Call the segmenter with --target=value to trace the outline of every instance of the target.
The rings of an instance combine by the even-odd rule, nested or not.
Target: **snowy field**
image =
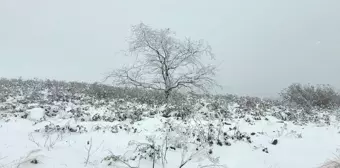
[[[136,159],[137,153],[132,142],[147,143],[146,137],[153,137],[157,144],[163,145],[164,136],[169,135],[169,146],[164,166],[169,168],[180,167],[182,159],[193,157],[184,167],[192,168],[216,165],[232,168],[305,168],[320,167],[324,162],[337,156],[340,142],[339,125],[333,122],[329,125],[311,124],[299,126],[289,122],[283,122],[273,117],[267,117],[256,120],[247,117],[231,120],[222,124],[221,129],[222,145],[214,141],[214,145],[208,145],[206,151],[199,149],[190,148],[196,140],[191,134],[198,127],[212,124],[215,130],[221,122],[208,120],[201,118],[193,117],[185,122],[171,117],[167,119],[156,114],[152,117],[146,117],[141,120],[133,123],[129,120],[109,122],[101,121],[82,121],[71,117],[70,112],[59,113],[54,117],[46,117],[44,109],[35,107],[27,112],[28,116],[24,119],[10,115],[2,116],[0,123],[0,166],[5,168],[10,167],[39,168],[63,168],[68,167],[72,168],[89,167],[130,167],[119,161],[103,159],[111,155],[120,156],[132,167],[150,168],[153,164],[152,158]],[[89,108],[90,116],[104,112],[102,108]],[[177,144],[187,143],[188,149],[183,155],[184,150],[177,146],[170,146],[170,144]],[[172,123],[173,131],[165,131],[165,122]],[[161,159],[155,161],[155,167],[163,167]],[[246,138],[237,138],[238,133],[243,134]],[[170,142],[171,138],[175,142]]]
[[[75,87],[66,83],[53,83],[54,88],[63,88],[57,92],[47,84],[37,82],[28,87],[26,83],[20,81],[14,82],[3,80],[2,84],[8,82],[8,86],[2,86],[0,104],[0,168],[80,168],[84,167],[95,168],[117,167],[122,168],[199,168],[216,167],[239,168],[320,168],[336,168],[335,164],[328,161],[336,160],[340,153],[340,137],[339,112],[332,110],[327,111],[314,109],[307,113],[300,110],[252,98],[243,98],[199,97],[191,96],[179,101],[180,105],[171,105],[167,106],[155,103],[157,99],[138,93],[141,100],[131,99],[107,98],[109,88],[100,89],[105,86],[79,84]],[[119,95],[135,94],[135,91],[122,93],[120,89],[112,91],[113,96]],[[149,99],[153,101],[144,101]]]

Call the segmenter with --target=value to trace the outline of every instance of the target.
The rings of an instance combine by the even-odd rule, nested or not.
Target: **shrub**
[[[314,108],[312,107],[320,108],[324,109],[337,107],[340,105],[339,101],[340,97],[338,93],[332,86],[328,85],[303,85],[298,83],[294,83],[280,93],[280,95],[284,102],[288,103],[289,105],[293,105],[304,108]]]

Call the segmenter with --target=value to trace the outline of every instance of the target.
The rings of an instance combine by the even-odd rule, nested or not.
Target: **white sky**
[[[216,64],[221,66],[216,78],[225,89],[220,93],[234,93],[244,95],[269,96],[275,95],[283,88],[293,82],[312,83],[325,83],[340,88],[340,0],[286,0],[282,1],[262,0],[175,0],[168,1],[152,0],[133,1],[129,0],[20,0],[0,0],[0,77],[47,78],[65,80],[75,80],[92,82],[102,80],[105,73],[128,62],[132,59],[119,55],[119,51],[127,48],[127,39],[129,35],[130,26],[142,22],[156,28],[171,28],[181,37],[187,36],[196,39],[205,39],[210,43],[217,58]]]

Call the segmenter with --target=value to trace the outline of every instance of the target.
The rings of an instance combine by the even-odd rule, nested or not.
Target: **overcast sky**
[[[267,0],[170,0],[166,1],[156,0],[51,0],[0,0],[0,77],[46,78],[64,80],[73,80],[94,82],[103,79],[103,75],[107,72],[129,62],[130,58],[119,55],[119,51],[127,48],[127,40],[131,25],[143,22],[155,28],[170,28],[178,33],[179,37],[190,37],[194,39],[204,39],[209,42],[216,56],[216,62],[219,66],[219,71],[216,77],[218,82],[225,88],[220,93],[234,93],[243,95],[270,96],[276,95],[280,90],[293,82],[310,83],[325,83],[340,87],[340,0],[283,0],[279,1]]]

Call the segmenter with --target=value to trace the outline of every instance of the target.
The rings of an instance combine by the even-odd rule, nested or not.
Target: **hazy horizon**
[[[159,1],[155,0],[135,1],[100,1],[78,0],[70,1],[34,0],[30,1],[18,0],[1,0],[0,8],[0,77],[15,78],[19,77],[28,78],[33,78],[91,82],[101,81],[106,73],[134,60],[118,53],[122,50],[127,49],[128,44],[126,39],[130,36],[130,26],[142,22],[156,28],[170,28],[177,33],[178,37],[190,37],[197,40],[203,39],[209,42],[216,57],[215,63],[220,66],[216,78],[217,82],[225,88],[218,93],[228,93],[255,96],[275,96],[283,89],[293,82],[319,84],[329,84],[340,89],[340,79],[337,74],[340,70],[340,46],[340,1],[332,0],[304,0],[296,1],[291,0],[276,2],[265,0],[252,1],[248,0],[238,1],[224,0],[206,1],[200,0],[176,1]]]

